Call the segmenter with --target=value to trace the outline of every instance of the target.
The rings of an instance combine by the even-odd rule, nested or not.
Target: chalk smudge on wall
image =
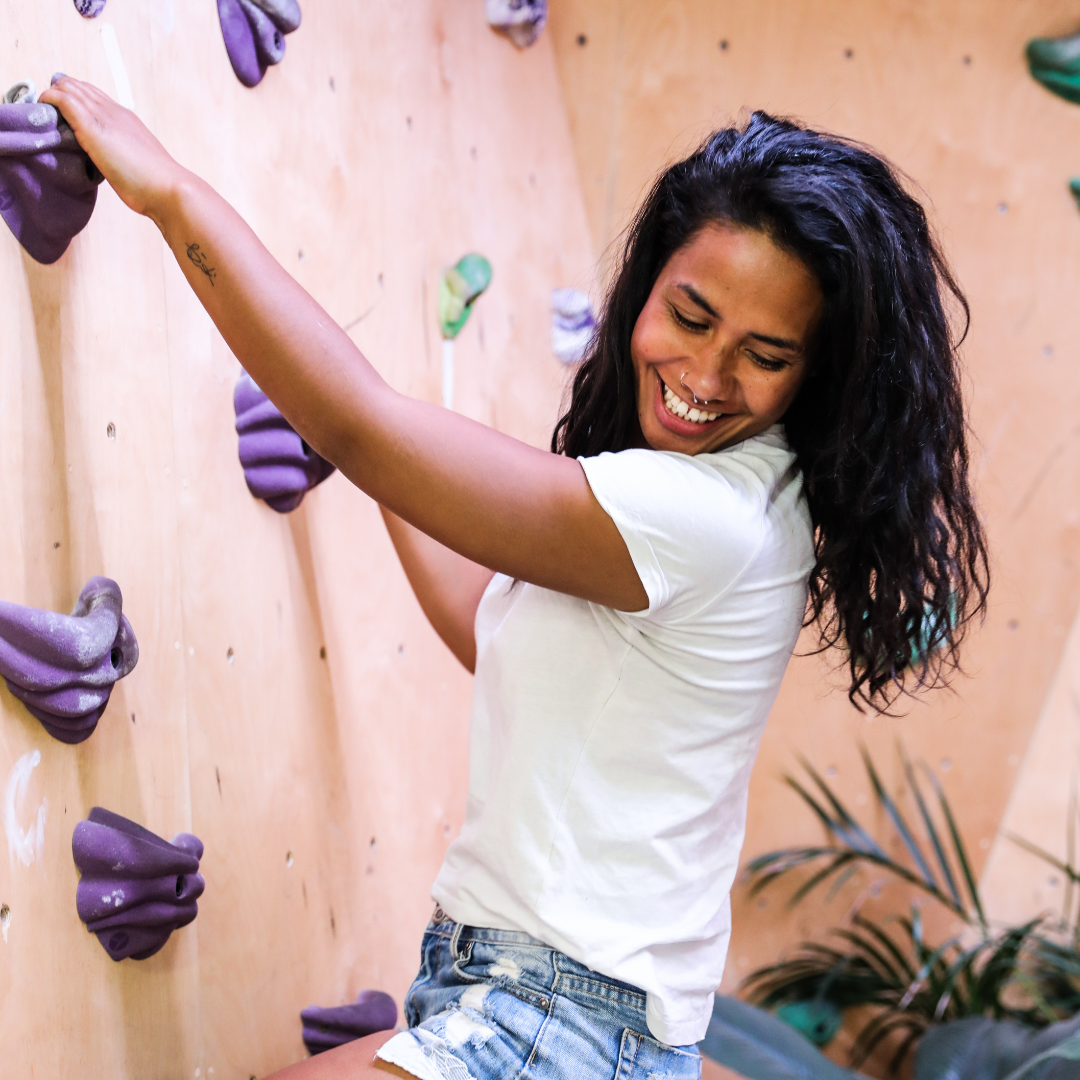
[[[13,862],[17,858],[25,866],[29,866],[43,855],[45,826],[49,802],[44,797],[38,808],[35,819],[24,831],[20,823],[20,817],[25,803],[27,790],[31,775],[41,760],[41,752],[36,749],[21,756],[9,773],[6,783],[4,801],[4,824],[9,850],[9,857]]]

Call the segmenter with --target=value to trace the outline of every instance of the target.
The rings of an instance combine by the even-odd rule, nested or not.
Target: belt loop
[[[450,949],[452,958],[456,961],[460,959],[459,944],[459,940],[463,929],[463,925],[459,923],[455,923],[450,942]]]

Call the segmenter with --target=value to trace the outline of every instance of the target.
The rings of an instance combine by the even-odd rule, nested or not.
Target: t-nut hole
[[[280,32],[275,32],[274,39],[275,47],[279,50],[283,48],[284,44],[283,38]]]
[[[175,889],[178,899],[183,893],[185,885],[185,879],[184,875],[178,875],[176,881]]]
[[[116,428],[114,422],[108,422],[106,432],[108,440],[114,440],[116,436]]]
[[[111,951],[118,952],[126,948],[130,939],[129,934],[124,930],[113,932],[109,939],[109,947]]]

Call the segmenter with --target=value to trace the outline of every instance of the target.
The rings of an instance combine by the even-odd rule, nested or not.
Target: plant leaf
[[[905,774],[917,805],[947,887],[957,907],[963,907],[963,902],[937,829],[930,814],[917,779],[917,774],[901,745],[899,750]]]
[[[836,795],[826,781],[817,772],[807,759],[800,757],[800,763],[832,806],[843,828],[838,833],[853,850],[876,854],[880,857],[885,857],[885,853],[875,840],[858,822]]]
[[[877,799],[886,811],[918,871],[922,876],[927,887],[937,891],[937,883],[924,856],[922,851],[911,832],[901,811],[884,787],[865,747],[860,747],[860,752]]]
[[[1073,868],[1039,846],[1019,835],[1006,831],[1005,836],[1011,841],[1060,871],[1070,880],[1080,880]]]
[[[942,785],[935,774],[923,763],[923,769],[935,790],[941,809],[949,830],[955,852],[967,885],[980,925],[985,928],[987,923],[978,889],[963,842]]]
[[[704,1055],[752,1080],[868,1080],[862,1074],[838,1066],[825,1057],[806,1039],[769,1012],[731,997],[717,995],[707,1034],[698,1045]]]
[[[1076,1032],[1063,1042],[1031,1058],[1008,1075],[1004,1080],[1020,1080],[1031,1072],[1036,1065],[1053,1058],[1080,1061],[1080,1032]]]

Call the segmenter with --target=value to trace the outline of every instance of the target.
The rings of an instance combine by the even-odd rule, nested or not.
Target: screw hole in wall
[[[115,440],[116,436],[116,428],[114,422],[108,422],[106,430],[107,438],[110,440]]]

